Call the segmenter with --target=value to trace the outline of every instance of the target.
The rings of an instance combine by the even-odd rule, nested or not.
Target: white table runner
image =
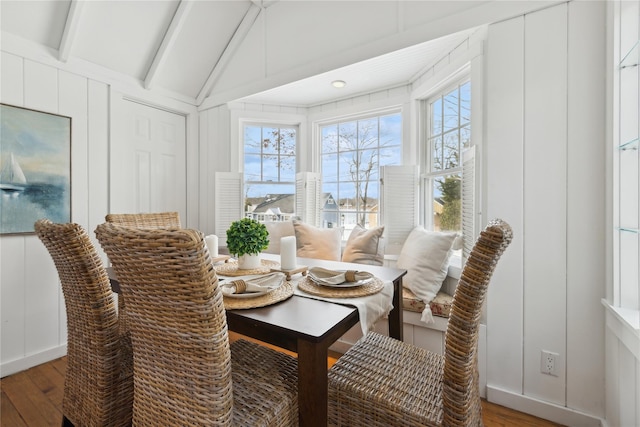
[[[300,296],[335,303],[354,306],[358,309],[361,328],[364,336],[371,329],[377,320],[384,316],[388,316],[393,307],[392,301],[394,289],[392,281],[383,281],[384,285],[383,289],[379,292],[375,294],[361,297],[349,298],[342,298],[324,297],[310,294],[298,289],[298,282],[305,278],[292,278],[291,282],[294,286],[294,294]]]

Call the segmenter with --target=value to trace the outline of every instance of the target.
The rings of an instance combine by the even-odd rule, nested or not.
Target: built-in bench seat
[[[444,291],[440,291],[436,296],[429,304],[433,315],[441,317],[448,318],[451,308],[453,300],[453,297]],[[422,301],[410,290],[406,288],[403,288],[403,309],[407,311],[422,313],[427,304]]]

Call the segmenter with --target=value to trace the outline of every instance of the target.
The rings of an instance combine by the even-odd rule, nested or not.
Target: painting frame
[[[60,223],[71,222],[71,149],[72,121],[71,117],[9,104],[0,103],[0,236],[35,234],[34,224],[38,219],[47,218],[54,222]]]

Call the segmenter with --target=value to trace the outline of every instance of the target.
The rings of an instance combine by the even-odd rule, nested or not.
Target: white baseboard
[[[4,377],[30,368],[50,361],[65,356],[67,353],[67,345],[65,344],[60,346],[49,349],[36,354],[31,355],[12,361],[0,364],[0,377]]]
[[[487,401],[493,403],[557,423],[569,426],[594,427],[606,427],[607,425],[603,419],[568,408],[559,406],[549,402],[545,402],[540,400],[487,385]]]

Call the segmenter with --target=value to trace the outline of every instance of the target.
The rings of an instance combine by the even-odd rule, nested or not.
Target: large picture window
[[[401,164],[402,118],[400,112],[390,112],[385,114],[342,121],[321,126],[322,200],[322,222],[324,227],[344,227],[346,239],[357,223],[366,228],[377,226],[379,222],[380,180],[380,166]]]
[[[245,124],[243,128],[244,148],[244,176],[245,210],[246,216],[262,221],[274,220],[278,221],[290,219],[294,213],[297,131],[297,126],[286,126],[251,124]]]
[[[426,217],[424,222],[436,231],[447,230],[462,231],[462,152],[471,146],[471,122],[470,118],[471,106],[471,85],[469,80],[457,84],[431,98],[425,102],[428,116],[428,126],[426,134],[426,151],[424,183],[425,197],[427,204],[425,208]]]

